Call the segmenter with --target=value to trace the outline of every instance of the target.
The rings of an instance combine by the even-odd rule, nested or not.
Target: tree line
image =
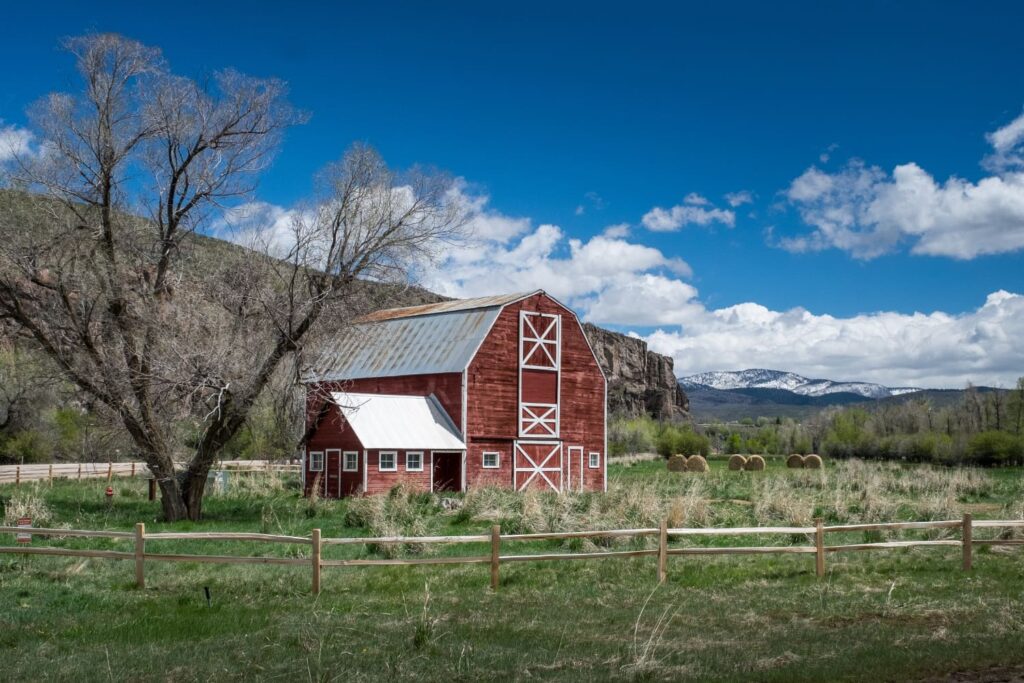
[[[737,424],[715,423],[697,426],[661,423],[645,417],[612,417],[609,426],[609,452],[613,455],[653,452],[666,456],[676,453],[759,454],[779,455],[816,453],[831,458],[859,458],[983,466],[1024,465],[1024,380],[1022,376],[1012,390],[979,391],[976,387],[968,387],[958,402],[947,406],[936,406],[926,398],[909,398],[900,402],[884,402],[867,406],[831,407],[800,423],[792,418],[770,417],[746,418]]]

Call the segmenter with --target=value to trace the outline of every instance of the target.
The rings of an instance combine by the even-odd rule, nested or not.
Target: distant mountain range
[[[961,399],[962,390],[938,390],[907,387],[889,387],[869,382],[810,379],[794,373],[764,369],[749,369],[740,371],[707,372],[680,378],[679,384],[689,399],[691,412],[697,421],[716,420],[737,420],[747,417],[790,417],[801,420],[828,406],[858,403],[893,402],[919,398],[927,400],[934,405],[948,405]],[[989,391],[987,387],[977,387],[981,391]]]
[[[850,393],[873,399],[884,398],[922,390],[914,387],[897,387],[893,388],[866,382],[837,381],[825,379],[810,379],[794,373],[767,369],[749,369],[740,371],[712,371],[680,378],[679,382],[684,390],[699,388],[709,388],[721,390],[746,389],[776,389],[788,391],[798,395],[818,397],[831,394]]]

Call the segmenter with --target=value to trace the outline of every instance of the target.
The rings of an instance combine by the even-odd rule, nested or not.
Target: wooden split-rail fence
[[[973,520],[969,513],[960,520],[856,524],[825,526],[819,517],[813,527],[686,528],[670,528],[666,520],[657,528],[514,534],[502,534],[498,525],[491,528],[490,534],[416,537],[323,537],[320,529],[314,529],[309,537],[255,533],[206,532],[169,532],[147,533],[141,522],[131,532],[19,527],[0,527],[0,534],[30,534],[34,536],[107,538],[133,542],[133,551],[94,550],[56,547],[0,546],[0,553],[97,558],[134,561],[136,585],[145,587],[145,566],[147,562],[190,562],[224,564],[246,564],[303,565],[311,567],[313,594],[321,592],[321,569],[335,567],[464,564],[489,564],[491,589],[498,589],[501,564],[511,563],[649,557],[657,557],[657,582],[666,581],[669,556],[793,553],[814,555],[816,576],[824,577],[826,557],[828,553],[921,547],[959,547],[962,553],[962,570],[972,569],[974,546],[1024,545],[1024,539],[1005,538],[975,539],[973,533],[978,528],[1003,529],[1024,527],[1024,520]],[[407,544],[474,544],[490,543],[490,554],[474,556],[362,559],[325,559],[322,550],[328,546]],[[262,556],[175,554],[151,552],[152,543],[170,540],[245,541],[311,546],[310,558]],[[658,537],[658,548],[616,551],[516,554],[501,554],[506,544],[515,542],[617,537]],[[814,539],[814,545],[800,546],[789,545],[734,547],[670,547],[669,539],[752,535],[806,535]],[[839,545],[825,545],[826,534],[849,532],[878,532],[908,530],[946,530],[959,530],[961,539],[887,541]]]
[[[20,484],[37,481],[47,481],[51,483],[55,479],[94,479],[105,478],[109,481],[113,477],[137,477],[152,478],[152,474],[144,462],[107,462],[103,463],[65,463],[10,465],[0,466],[0,484]],[[301,465],[262,460],[229,460],[217,463],[214,468],[228,470],[232,472],[300,472]]]

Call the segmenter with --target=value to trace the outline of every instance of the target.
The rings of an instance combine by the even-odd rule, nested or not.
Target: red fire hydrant
[[[114,493],[112,486],[107,486],[105,492],[105,494],[108,506],[111,506]]]

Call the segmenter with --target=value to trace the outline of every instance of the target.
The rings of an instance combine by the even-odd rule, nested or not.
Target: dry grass
[[[15,492],[11,498],[4,503],[3,526],[15,526],[19,518],[28,517],[32,519],[32,525],[38,527],[47,526],[53,519],[52,511],[47,504],[39,483],[34,483]]]

